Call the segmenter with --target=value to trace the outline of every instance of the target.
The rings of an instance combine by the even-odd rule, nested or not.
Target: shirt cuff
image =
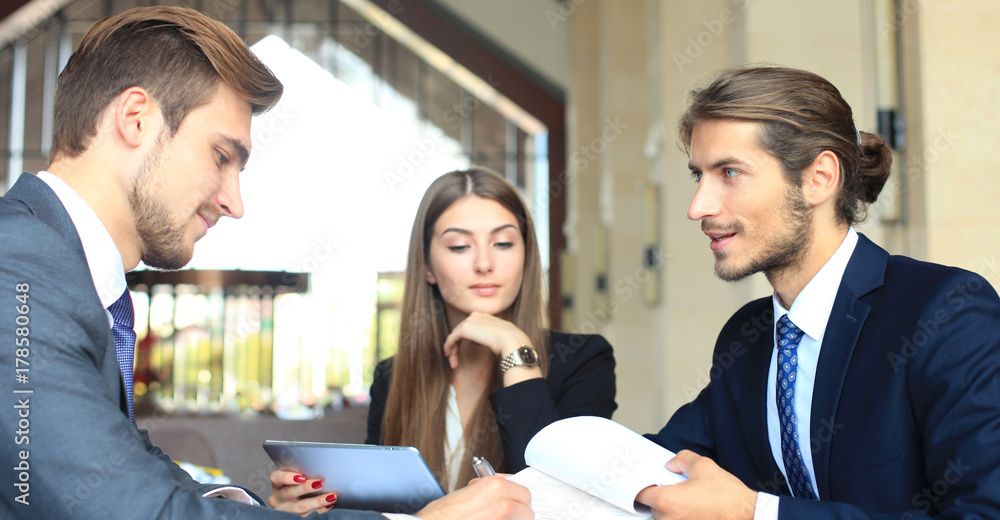
[[[246,491],[241,488],[233,486],[227,486],[214,489],[203,494],[203,498],[213,498],[220,497],[237,502],[256,506],[260,506]]]
[[[778,516],[778,510],[779,498],[778,496],[762,492],[758,492],[755,507],[754,520],[777,520]]]
[[[393,513],[383,513],[383,516],[391,520],[420,520],[416,517],[405,514]]]

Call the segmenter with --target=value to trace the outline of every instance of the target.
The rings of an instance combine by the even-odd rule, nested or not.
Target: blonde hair
[[[436,221],[445,210],[462,197],[474,196],[497,201],[516,217],[525,246],[524,266],[520,291],[513,303],[501,316],[520,328],[530,339],[539,356],[544,375],[548,367],[548,337],[544,304],[541,262],[533,222],[517,190],[498,174],[484,167],[447,173],[431,184],[421,202],[411,231],[398,352],[394,358],[391,384],[383,418],[382,435],[384,444],[414,446],[418,448],[444,487],[448,487],[448,467],[444,456],[445,418],[451,369],[442,352],[444,342],[450,330],[442,297],[437,287],[426,282],[429,247]],[[474,477],[470,456],[477,454],[487,457],[501,470],[505,468],[498,425],[489,400],[489,393],[501,387],[501,379],[498,366],[465,434],[466,451],[458,481],[463,483]]]

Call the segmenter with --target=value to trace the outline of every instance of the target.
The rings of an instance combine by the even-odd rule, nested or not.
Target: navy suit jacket
[[[779,518],[841,519],[1000,518],[1000,301],[991,285],[978,274],[889,254],[861,235],[838,290],[819,356],[811,413],[811,446],[820,502],[792,497],[772,456],[767,431],[766,406],[767,377],[772,349],[773,311],[770,297],[753,301],[734,314],[721,331],[714,352],[710,383],[695,400],[678,410],[660,433],[648,437],[672,451],[688,449],[709,457],[753,489],[780,495]]]
[[[174,519],[178,520],[231,518],[250,519],[301,518],[295,515],[220,499],[204,499],[201,494],[216,487],[198,484],[149,441],[148,435],[129,421],[112,334],[93,282],[79,236],[67,212],[49,186],[32,174],[23,174],[0,203],[0,374],[0,393],[7,399],[0,409],[0,429],[5,436],[0,449],[0,518],[104,520],[111,518]],[[335,511],[324,517],[344,519],[384,518],[374,513]],[[16,380],[17,369],[25,379]]]

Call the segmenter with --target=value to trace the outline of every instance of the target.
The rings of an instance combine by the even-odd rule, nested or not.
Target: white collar
[[[121,256],[111,236],[91,207],[87,204],[85,200],[60,178],[46,171],[41,171],[36,176],[43,181],[53,190],[68,213],[80,238],[96,290],[102,304],[106,308],[119,299],[127,287]]]
[[[839,287],[849,261],[858,243],[858,234],[852,226],[836,251],[799,294],[793,303],[790,310],[786,310],[780,302],[775,291],[772,297],[774,310],[775,322],[786,312],[793,323],[817,343],[821,343]]]

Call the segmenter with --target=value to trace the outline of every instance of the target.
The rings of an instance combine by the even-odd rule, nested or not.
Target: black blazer
[[[766,408],[767,377],[772,347],[773,310],[770,296],[750,303],[738,311],[723,328],[716,343],[711,382],[694,401],[681,408],[652,440],[672,450],[689,449],[710,457],[753,489],[780,495],[779,518],[841,519],[1000,518],[1000,298],[985,279],[971,272],[890,255],[862,235],[838,290],[819,357],[809,427],[820,502],[792,497],[774,460],[767,435]]]
[[[17,499],[26,492],[15,487],[22,472],[0,471],[0,518],[99,520],[126,518],[187,520],[224,518],[261,519],[288,518],[289,514],[226,500],[201,498],[203,493],[220,486],[199,484],[149,441],[148,435],[129,421],[115,349],[109,323],[94,286],[79,236],[67,212],[47,184],[33,175],[25,173],[0,202],[0,371],[9,376],[0,378],[0,393],[12,398],[10,404],[0,407],[0,428],[12,436],[0,450],[0,466],[15,469],[27,455],[27,505]],[[375,513],[333,511],[325,517],[349,520],[384,517]],[[23,436],[29,440],[16,445],[14,436],[21,420],[29,422]],[[27,294],[28,314],[15,310],[16,296]],[[27,356],[16,357],[15,338],[26,338]],[[18,316],[28,316],[28,336],[16,331]],[[29,368],[27,383],[15,382],[15,368]],[[24,401],[26,408],[15,409],[15,397]],[[14,394],[17,390],[31,390],[31,394]]]
[[[569,334],[552,331],[550,335],[549,354],[550,363],[546,379],[532,379],[492,392],[490,398],[496,417],[507,418],[499,424],[505,460],[505,470],[512,473],[525,468],[524,451],[529,440],[542,428],[562,418],[589,415],[610,418],[616,407],[615,362],[611,345],[600,335]],[[369,411],[367,444],[381,444],[381,428],[392,372],[392,357],[381,362],[376,366],[371,392],[371,403]]]

